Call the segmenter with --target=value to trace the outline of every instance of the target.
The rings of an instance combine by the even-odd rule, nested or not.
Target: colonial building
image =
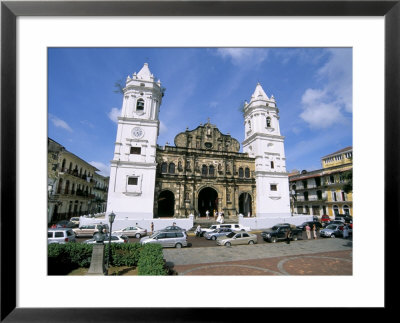
[[[225,217],[235,218],[240,214],[250,218],[268,218],[280,222],[290,216],[290,208],[288,178],[284,148],[284,137],[280,134],[279,121],[279,112],[274,97],[269,98],[258,83],[249,103],[244,104],[243,110],[245,139],[243,143],[243,153],[239,152],[241,144],[228,134],[223,134],[213,123],[200,124],[196,129],[183,131],[175,137],[174,146],[160,147],[156,145],[159,129],[159,111],[163,96],[161,82],[155,79],[146,62],[139,72],[127,77],[122,106],[121,115],[118,119],[118,126],[113,160],[111,161],[110,186],[108,195],[107,214],[114,212],[117,220],[145,222],[144,226],[148,226],[150,221],[172,218],[193,220],[193,215],[205,216],[207,210],[212,217],[214,211],[224,212]]]
[[[61,145],[48,137],[48,223],[57,221],[63,219],[68,219],[73,216],[79,216],[104,210],[107,197],[108,178],[96,173],[98,169],[67,150]],[[97,192],[99,187],[101,187],[101,194]]]
[[[339,214],[353,215],[352,206],[352,192],[347,190],[345,186],[349,184],[349,178],[351,178],[352,166],[352,147],[347,147],[321,158],[322,169],[309,172],[303,171],[299,174],[291,174],[289,177],[292,202],[292,212],[299,214],[308,214],[318,216],[326,214],[332,217]]]

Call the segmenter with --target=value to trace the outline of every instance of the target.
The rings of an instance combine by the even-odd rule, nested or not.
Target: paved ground
[[[299,240],[290,243],[280,242],[273,244],[264,242],[254,245],[248,245],[227,247],[199,248],[164,249],[164,257],[171,268],[179,275],[352,275],[352,241],[339,238],[338,239]]]

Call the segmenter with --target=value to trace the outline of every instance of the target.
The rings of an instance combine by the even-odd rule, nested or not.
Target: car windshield
[[[330,229],[335,230],[337,226],[335,225],[331,225],[333,224],[329,225],[325,228],[328,229]]]
[[[232,232],[227,235],[228,238],[232,238],[235,234],[236,233]]]
[[[151,235],[150,234],[150,238],[154,238],[159,234],[156,232]]]

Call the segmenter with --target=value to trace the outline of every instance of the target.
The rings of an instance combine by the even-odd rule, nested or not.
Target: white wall
[[[313,217],[309,215],[299,215],[284,217],[271,217],[267,218],[251,217],[244,217],[241,215],[239,215],[239,223],[245,226],[249,227],[253,230],[270,228],[275,225],[279,223],[288,223],[296,225],[299,225],[306,221],[312,221]]]

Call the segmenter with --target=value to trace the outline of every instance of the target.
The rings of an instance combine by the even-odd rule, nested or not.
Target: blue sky
[[[109,166],[113,156],[117,125],[116,118],[122,106],[122,94],[115,93],[115,83],[119,81],[125,82],[127,76],[139,71],[146,61],[151,71],[166,89],[160,112],[161,123],[158,144],[163,146],[167,141],[173,146],[174,136],[188,128],[193,129],[208,119],[224,133],[229,133],[241,143],[244,138],[243,118],[239,108],[242,102],[250,99],[259,81],[268,96],[274,95],[279,109],[281,134],[285,137],[286,170],[311,170],[321,168],[320,158],[352,144],[352,50],[348,48],[48,48],[48,136],[99,169],[102,175],[109,175]]]

